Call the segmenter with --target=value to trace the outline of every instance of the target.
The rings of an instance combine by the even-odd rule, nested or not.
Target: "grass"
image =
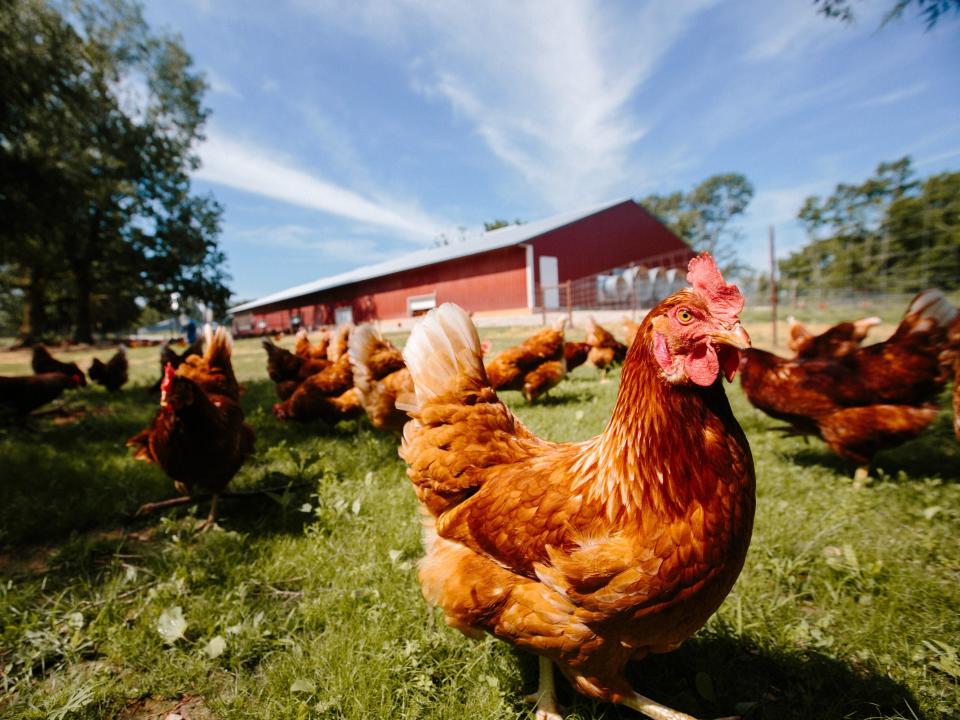
[[[142,502],[172,496],[174,490],[159,469],[132,460],[122,442],[149,421],[157,402],[145,392],[157,373],[156,348],[130,351],[133,385],[114,397],[97,387],[75,392],[64,400],[70,422],[47,418],[0,433],[0,716],[14,718],[161,718],[178,708],[189,718],[350,718],[499,719],[531,717],[521,697],[536,686],[534,660],[495,640],[469,641],[427,612],[414,575],[420,549],[416,505],[392,436],[376,433],[365,420],[336,426],[279,424],[269,411],[274,392],[265,377],[263,352],[254,340],[236,344],[236,369],[247,389],[242,402],[258,436],[257,452],[232,484],[238,490],[310,483],[310,488],[224,501],[219,532],[194,533],[202,508],[133,521],[126,516]],[[728,392],[754,452],[758,481],[757,525],[745,569],[728,600],[704,629],[676,653],[650,658],[631,669],[637,690],[703,718],[742,712],[748,718],[956,718],[960,704],[960,456],[947,411],[924,437],[879,456],[874,478],[864,487],[853,486],[850,469],[818,442],[779,435],[775,423],[750,407],[735,383]],[[516,392],[502,397],[533,430],[556,441],[585,438],[603,429],[616,393],[617,377],[602,385],[591,368],[580,368],[540,405],[527,406]],[[628,711],[586,701],[562,685],[561,695],[573,720],[637,717]],[[27,354],[0,354],[0,375],[27,371]],[[486,332],[497,350],[523,336],[525,330],[499,329]]]

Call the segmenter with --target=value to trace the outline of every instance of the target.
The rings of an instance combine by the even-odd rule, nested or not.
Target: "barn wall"
[[[536,255],[535,268],[536,282],[540,284],[539,259],[541,255],[556,256],[558,261],[559,282],[573,280],[627,265],[652,256],[686,249],[684,243],[656,219],[635,202],[628,201],[602,212],[557,229],[532,240]]]
[[[419,268],[326,291],[284,303],[282,309],[272,308],[267,311],[254,311],[254,327],[265,333],[290,329],[290,318],[298,309],[304,328],[333,324],[336,307],[351,305],[355,322],[407,317],[407,297],[436,293],[436,303],[454,302],[471,311],[513,310],[526,307],[525,250],[521,247],[510,247],[434,265]],[[260,329],[258,321],[265,321],[266,327]]]

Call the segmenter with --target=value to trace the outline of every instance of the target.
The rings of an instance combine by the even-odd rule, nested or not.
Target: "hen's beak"
[[[739,350],[745,350],[751,347],[751,341],[749,335],[739,322],[730,327],[732,328],[715,331],[709,335],[715,342],[728,345]]]

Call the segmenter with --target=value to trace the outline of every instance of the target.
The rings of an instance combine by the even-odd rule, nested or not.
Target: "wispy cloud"
[[[247,228],[235,233],[234,237],[240,241],[260,247],[267,246],[317,255],[327,260],[341,260],[354,261],[359,257],[378,250],[378,243],[373,239],[356,237],[331,239],[315,228],[297,224],[284,224],[286,225]]]
[[[211,92],[224,95],[238,99],[242,99],[242,94],[227,80],[213,69],[208,67],[204,71],[205,76]]]
[[[922,81],[901,89],[869,98],[861,103],[862,106],[883,106],[897,103],[906,99],[914,97],[924,92],[929,86],[928,82]]]
[[[429,216],[416,209],[388,199],[366,197],[317,176],[281,157],[276,152],[223,135],[214,129],[208,132],[208,137],[200,149],[202,165],[195,175],[204,180],[369,225],[373,225],[400,233],[413,241],[427,244],[450,223]]]
[[[741,10],[745,21],[743,27],[747,29],[747,48],[743,56],[749,61],[798,60],[812,52],[840,42],[849,41],[865,33],[873,33],[879,25],[883,10],[864,5],[857,8],[858,17],[854,24],[850,24],[824,17],[812,3],[805,2],[745,4]]]
[[[596,201],[617,194],[630,177],[636,183],[635,169],[630,166],[631,149],[646,134],[644,123],[629,109],[629,101],[686,28],[692,17],[709,2],[631,6],[630,17],[614,16],[612,6],[590,2],[510,1],[478,4],[440,4],[423,0],[411,4],[421,8],[421,21],[430,28],[433,43],[430,52],[414,65],[417,86],[427,94],[444,99],[472,126],[496,157],[519,174],[557,209]]]

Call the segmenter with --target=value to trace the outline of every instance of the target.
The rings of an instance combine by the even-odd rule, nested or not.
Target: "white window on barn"
[[[338,325],[349,324],[353,324],[353,310],[352,306],[342,306],[335,309],[335,323]]]
[[[408,316],[417,316],[425,314],[430,310],[436,307],[436,294],[428,294],[430,295],[408,296],[407,301],[407,312]]]

